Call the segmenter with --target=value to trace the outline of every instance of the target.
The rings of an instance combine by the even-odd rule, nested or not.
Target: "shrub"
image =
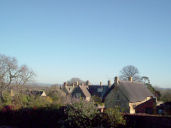
[[[100,105],[102,104],[102,99],[100,97],[96,96],[92,96],[92,100],[97,104],[101,104]]]
[[[50,106],[53,101],[50,97],[47,97],[35,96],[36,97],[32,96],[29,98],[29,103],[28,101],[29,105],[27,106],[32,107],[38,107],[36,108],[42,107],[46,107]]]
[[[120,125],[125,125],[126,123],[126,122],[123,117],[120,111],[119,107],[114,107],[116,108],[110,108],[105,111],[106,116],[107,114],[108,121],[107,121],[110,125],[110,127],[116,127]]]
[[[18,94],[13,97],[13,101],[12,101],[14,105],[18,106],[19,107],[27,107],[28,103],[29,96],[28,96],[24,94]]]
[[[76,127],[83,128],[92,127],[92,120],[98,112],[96,106],[95,108],[94,102],[87,102],[83,100],[81,100],[79,101],[74,103],[70,105],[67,105],[65,112],[66,116],[67,114],[67,119],[65,121],[65,125],[68,127]]]
[[[9,92],[7,91],[3,91],[2,96],[2,103],[4,106],[9,105],[13,104],[12,103],[12,97],[11,97]]]

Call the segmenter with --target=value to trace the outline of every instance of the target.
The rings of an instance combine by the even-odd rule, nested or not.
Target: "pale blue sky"
[[[139,70],[141,74],[150,77],[152,84],[164,87],[171,87],[171,0],[59,0],[61,1],[53,0],[2,0],[0,2],[0,53],[8,56],[12,56],[17,58],[20,65],[25,64],[32,68],[37,73],[36,81],[46,83],[61,83],[73,77],[79,77],[84,80],[88,79],[95,84],[100,82],[107,83],[108,78],[113,81],[114,76],[119,74],[120,70],[127,65],[135,65]]]

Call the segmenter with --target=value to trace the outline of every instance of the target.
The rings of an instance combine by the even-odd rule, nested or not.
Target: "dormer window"
[[[103,90],[103,88],[99,88],[98,87],[97,92],[102,92]]]
[[[76,93],[76,97],[78,98],[81,97],[81,93]]]

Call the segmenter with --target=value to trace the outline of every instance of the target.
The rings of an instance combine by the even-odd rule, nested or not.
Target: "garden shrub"
[[[119,107],[114,107],[116,108],[110,108],[105,111],[106,116],[107,115],[108,120],[107,121],[109,125],[110,123],[110,127],[118,127],[119,125],[123,125],[123,127],[126,123],[126,122],[121,113]]]
[[[67,120],[66,118],[65,123],[66,127],[74,127],[85,128],[92,127],[92,120],[98,112],[96,106],[95,108],[94,102],[87,102],[83,100],[78,101],[80,102],[76,102],[70,105],[67,105],[66,108],[65,113],[67,116]]]
[[[2,98],[2,102],[3,106],[10,105],[12,104],[12,97],[11,97],[9,92],[7,91],[3,91],[2,96],[1,100]]]

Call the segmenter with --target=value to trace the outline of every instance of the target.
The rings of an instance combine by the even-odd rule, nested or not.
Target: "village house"
[[[35,96],[40,96],[44,97],[47,96],[45,92],[46,91],[40,90],[33,90],[32,89],[31,94]]]
[[[155,106],[156,104],[156,99],[154,96],[147,88],[143,83],[133,81],[131,76],[128,81],[120,81],[118,77],[115,77],[115,81],[111,88],[110,88],[106,94],[106,95],[103,100],[105,104],[105,108],[112,108],[116,106],[118,106],[123,110],[121,111],[127,112],[132,114],[135,113],[147,113],[152,114]]]
[[[71,94],[72,97],[77,98],[82,98],[86,100],[86,101],[90,101],[91,97],[91,95],[87,89],[87,86],[83,85],[78,85],[78,86],[74,88]]]
[[[108,90],[111,86],[110,81],[108,81],[108,85],[102,85],[102,82],[100,82],[100,85],[90,85],[89,81],[86,81],[86,84],[77,82],[75,83],[70,84],[72,85],[68,85],[65,81],[63,88],[62,86],[62,90],[68,95],[72,95],[70,96],[77,98],[81,98],[81,97],[89,101],[93,95],[94,96],[101,98],[102,100],[103,98],[103,97]]]
[[[72,83],[72,85],[70,85],[66,82],[64,82],[64,84],[62,88],[61,89],[68,95],[70,95],[75,87],[76,87],[75,83]],[[78,82],[77,85],[78,87]]]
[[[91,85],[88,80],[86,83],[87,84],[77,82],[70,85],[69,85],[65,82],[63,87],[62,89],[66,94],[71,96],[75,98],[82,98],[88,101],[94,96],[99,97],[102,101],[104,103],[104,107],[102,108],[113,108],[117,106],[120,107],[121,111],[133,114],[134,113],[147,113],[152,114],[156,105],[156,98],[148,89],[144,84],[145,83],[137,82],[132,80],[132,77],[129,78],[129,80],[123,81],[119,80],[119,78],[117,77],[115,77],[114,85],[113,83],[112,85],[110,81],[108,81],[108,85],[103,85],[101,81],[99,85]]]

